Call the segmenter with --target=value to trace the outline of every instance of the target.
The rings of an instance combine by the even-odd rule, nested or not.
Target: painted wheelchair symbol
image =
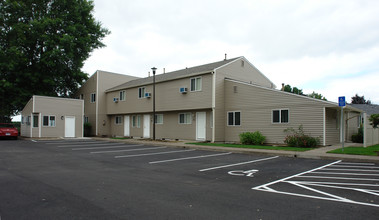
[[[237,176],[241,176],[254,177],[253,174],[257,173],[260,170],[253,169],[251,170],[244,171],[242,170],[229,171],[228,174]]]

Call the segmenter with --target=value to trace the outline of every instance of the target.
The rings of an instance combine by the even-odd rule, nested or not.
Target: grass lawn
[[[306,151],[311,150],[316,148],[307,148],[295,147],[277,146],[270,146],[252,145],[233,144],[227,144],[209,143],[185,143],[188,144],[198,145],[209,146],[228,147],[241,148],[259,149],[276,150],[297,151]]]
[[[110,139],[122,139],[120,140],[127,139],[131,139],[127,137],[113,137]]]
[[[342,148],[337,149],[332,151],[326,152],[329,153],[343,154],[360,155],[364,155],[375,156],[379,155],[374,151],[379,151],[379,144],[377,145],[375,145],[364,148],[365,147],[345,147],[343,152],[342,153]]]

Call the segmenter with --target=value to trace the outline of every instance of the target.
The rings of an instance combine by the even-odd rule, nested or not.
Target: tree
[[[379,114],[373,114],[371,115],[370,116],[369,121],[371,122],[370,124],[371,126],[372,124],[373,128],[378,128],[379,122]]]
[[[313,91],[310,95],[309,93],[308,96],[314,98],[327,101],[327,99],[321,94],[317,93]]]
[[[371,104],[371,101],[369,100],[366,101],[364,97],[365,96],[359,96],[357,93],[355,96],[351,97],[351,104]]]
[[[289,85],[288,84],[283,87],[283,91],[284,91],[300,95],[303,95],[303,93],[302,89],[298,89],[297,87],[293,87],[293,88]]]
[[[42,95],[68,97],[73,94],[82,83],[88,78],[87,74],[81,71],[85,61],[93,50],[105,46],[101,41],[110,32],[101,26],[99,22],[95,20],[92,14],[94,8],[92,0],[2,0],[0,4],[0,103],[0,121],[4,121],[21,110],[32,95]]]

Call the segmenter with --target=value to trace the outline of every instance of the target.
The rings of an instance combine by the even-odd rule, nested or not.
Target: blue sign
[[[338,102],[340,107],[342,107],[346,105],[345,98],[345,96],[342,96],[338,98]]]

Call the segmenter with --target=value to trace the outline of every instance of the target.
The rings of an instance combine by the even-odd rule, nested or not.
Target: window
[[[241,116],[241,112],[237,111],[233,112],[228,112],[228,126],[240,126],[241,124],[240,118]]]
[[[32,116],[28,116],[27,119],[26,123],[28,124],[26,125],[30,125],[31,117]]]
[[[156,114],[155,117],[155,123],[158,124],[163,124],[163,114]]]
[[[39,116],[35,115],[33,117],[33,127],[38,127],[38,117]]]
[[[43,126],[50,127],[55,127],[55,116],[43,116]]]
[[[91,95],[91,100],[90,101],[91,103],[95,103],[96,101],[96,95],[97,94],[93,93]]]
[[[82,94],[80,94],[80,99],[83,100],[84,99],[84,95]]]
[[[124,91],[120,91],[119,101],[120,100],[121,101],[125,101],[125,96],[126,98],[125,94],[126,96],[126,92]]]
[[[201,77],[197,77],[195,78],[191,78],[191,91],[201,91],[202,85],[202,79]]]
[[[180,113],[179,116],[179,124],[191,124],[192,122],[192,120],[191,113]]]
[[[281,109],[277,110],[273,110],[272,113],[272,123],[288,123],[289,121],[289,110],[287,109]]]
[[[132,116],[132,127],[135,127],[140,128],[140,122],[141,120],[140,115],[136,115],[138,116]]]
[[[21,119],[21,124],[24,124],[25,123],[24,119],[25,120],[24,116],[22,116]]]
[[[90,117],[86,116],[84,118],[84,123],[89,123],[89,118]]]
[[[115,120],[115,124],[118,125],[122,124],[122,117],[120,116],[116,116]]]
[[[145,96],[145,87],[141,87],[139,88],[138,89],[138,97],[140,98],[144,98]]]

